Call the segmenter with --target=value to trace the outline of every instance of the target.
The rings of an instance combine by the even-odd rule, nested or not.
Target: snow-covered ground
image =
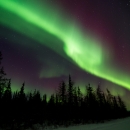
[[[59,128],[54,130],[130,130],[130,117],[127,118],[121,119],[119,119],[115,120],[104,123],[94,124],[90,124],[75,126],[71,126],[67,128]]]
[[[70,126],[66,128],[64,127],[55,128],[51,127],[46,128],[38,125],[34,125],[35,128],[29,129],[25,129],[28,130],[130,130],[130,117],[126,117],[128,118],[114,120],[103,123],[93,124],[80,125],[74,126]]]

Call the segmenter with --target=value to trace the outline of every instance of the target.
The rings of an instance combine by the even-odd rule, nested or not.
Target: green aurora
[[[35,1],[31,1],[31,5],[30,3],[26,1],[6,0],[1,0],[0,3],[0,24],[15,30],[16,31],[31,38],[33,37],[38,43],[48,47],[69,60],[69,61],[73,62],[81,68],[87,72],[116,84],[124,87],[128,89],[130,89],[130,76],[126,73],[124,73],[119,70],[118,70],[111,65],[109,65],[111,57],[112,56],[108,56],[108,51],[106,47],[103,47],[103,43],[97,38],[88,31],[88,33],[84,33],[78,24],[74,24],[76,23],[70,19],[69,20],[64,18],[63,19],[63,14],[59,13],[58,14],[58,10],[54,11],[54,9],[45,4],[42,8],[38,7],[41,5],[36,4]],[[65,54],[61,53],[61,50],[57,48],[59,47],[54,47],[53,45],[44,43],[43,41],[44,39],[57,42],[58,41],[54,39],[59,39],[61,42],[57,45],[63,47],[62,50],[63,49]],[[42,75],[42,71],[39,76]],[[41,30],[39,33],[39,29]],[[44,33],[41,32],[43,31]]]

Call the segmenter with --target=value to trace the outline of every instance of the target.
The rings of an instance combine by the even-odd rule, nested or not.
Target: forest
[[[40,91],[35,89],[33,92],[26,92],[25,94],[25,83],[22,84],[19,90],[20,91],[12,91],[11,84],[11,79],[7,79],[6,76],[4,69],[1,64],[2,58],[2,53],[0,53],[0,127],[3,128],[7,126],[12,130],[19,129],[22,127],[26,128],[30,127],[34,124],[38,124],[36,123],[42,124],[59,126],[63,125],[64,126],[68,126],[74,124],[74,125],[79,124],[94,123],[103,122],[109,120],[127,117],[129,115],[126,106],[124,102],[121,98],[120,95],[116,96],[112,95],[110,91],[111,90],[106,89],[106,93],[101,90],[101,86],[97,85],[96,89],[92,88],[90,84],[86,85],[86,90],[85,94],[82,93],[80,87],[76,87],[76,86],[72,80],[72,78],[70,74],[68,77],[68,82],[62,81],[59,84],[55,93],[51,94],[48,98],[47,94],[41,94]]]

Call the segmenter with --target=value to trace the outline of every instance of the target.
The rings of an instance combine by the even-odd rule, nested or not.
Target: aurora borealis
[[[0,50],[3,55],[3,59],[2,64],[4,67],[8,77],[12,78],[12,85],[14,89],[18,89],[24,81],[28,90],[32,90],[35,88],[39,89],[44,92],[50,93],[56,90],[60,81],[68,79],[68,75],[71,74],[75,84],[81,86],[83,90],[85,89],[85,85],[89,83],[96,87],[99,83],[103,89],[109,88],[114,95],[120,94],[128,104],[130,85],[130,10],[130,1],[112,0],[112,1],[94,0],[82,1],[74,0],[70,1],[66,0],[50,0],[46,1],[42,0],[34,0],[30,1],[22,0],[0,0]]]

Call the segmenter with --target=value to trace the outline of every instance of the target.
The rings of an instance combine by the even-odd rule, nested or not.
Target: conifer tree
[[[71,76],[69,74],[69,78],[68,91],[68,102],[71,106],[73,102],[73,83],[71,79]]]
[[[8,92],[6,90],[8,87],[9,82],[7,81],[9,81],[6,77],[5,79],[6,73],[4,72],[4,68],[0,66],[0,124],[5,121],[5,119],[7,115],[5,115],[5,112],[9,113],[8,112],[6,108],[10,107],[8,105],[7,107],[7,102],[5,102],[6,100],[6,98],[5,98],[7,95],[8,94],[4,92]],[[1,66],[2,56],[1,51],[0,53],[0,64]]]
[[[78,98],[77,93],[77,89],[78,88],[74,87],[73,94],[73,98],[74,106],[78,107],[76,106],[78,106]]]
[[[82,94],[80,89],[78,85],[77,93],[77,97],[78,105],[81,106]]]
[[[119,95],[118,96],[118,100],[119,110],[122,117],[125,117],[127,113],[127,109],[125,104]]]
[[[20,87],[19,95],[19,99],[21,103],[25,103],[26,101],[26,96],[24,90],[25,83],[23,83],[21,89]]]
[[[11,84],[11,79],[9,79],[7,86],[5,89],[4,93],[3,98],[5,101],[5,102],[9,102],[7,103],[11,102],[12,97]]]
[[[94,95],[93,94],[93,89],[90,85],[89,83],[87,87],[86,85],[87,93],[87,103],[88,107],[91,107],[93,100]]]
[[[66,85],[64,81],[63,80],[60,84],[58,89],[59,101],[60,102],[63,104],[66,102]]]
[[[1,100],[1,99],[4,93],[4,91],[6,87],[8,79],[5,78],[6,74],[4,71],[4,68],[0,66],[0,102]],[[0,51],[0,64],[1,66],[1,62],[3,58],[2,59],[2,55]]]
[[[99,104],[99,106],[103,103],[102,92],[100,87],[99,85],[96,91],[97,99],[97,100]]]
[[[43,104],[44,102],[46,105],[47,101],[47,95],[45,93],[43,96],[42,102],[43,100]]]
[[[113,101],[112,103],[113,96],[109,90],[107,89],[106,101],[108,101],[106,103],[107,113],[111,113],[111,114],[106,115],[109,117],[107,118],[112,118],[112,114]]]

